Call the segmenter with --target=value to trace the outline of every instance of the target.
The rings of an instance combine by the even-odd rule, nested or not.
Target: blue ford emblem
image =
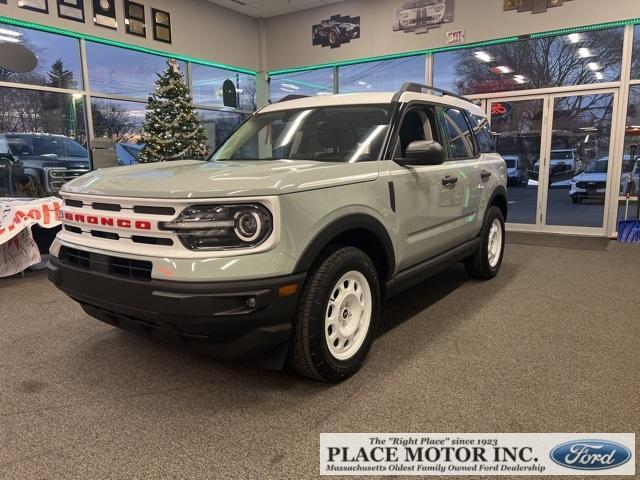
[[[585,470],[597,470],[614,468],[623,464],[630,460],[631,456],[631,451],[626,447],[620,444],[614,442],[601,440],[577,440],[563,443],[553,448],[550,453],[551,459],[556,463],[562,466],[574,469]]]

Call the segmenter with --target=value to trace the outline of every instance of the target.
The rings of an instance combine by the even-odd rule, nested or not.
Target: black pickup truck
[[[81,145],[69,137],[61,135],[38,133],[0,133],[0,197],[56,195],[63,183],[90,171],[90,161],[88,151]]]

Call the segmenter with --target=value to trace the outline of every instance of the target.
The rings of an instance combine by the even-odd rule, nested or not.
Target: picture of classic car
[[[360,38],[360,17],[355,17],[335,15],[324,21],[318,24],[312,26],[312,45],[320,45],[324,47],[328,46],[332,48],[338,48],[344,43],[348,43],[354,39]]]
[[[406,32],[423,33],[434,27],[438,26],[442,23],[452,22],[452,0],[411,0],[406,2],[403,6],[394,10],[393,29],[395,31],[401,30]]]

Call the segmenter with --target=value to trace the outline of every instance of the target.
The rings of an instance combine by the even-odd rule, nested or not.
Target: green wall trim
[[[0,16],[0,23],[23,27],[66,36],[93,42],[127,49],[136,51],[189,62],[206,66],[224,69],[240,73],[252,75],[256,75],[256,71],[214,62],[196,58],[185,55],[170,53],[142,46],[134,45],[119,41],[107,39],[64,29],[12,18]]]
[[[631,19],[567,28],[543,32],[520,36],[512,36],[489,40],[450,46],[437,47],[433,48],[364,58],[353,60],[349,60],[312,65],[273,70],[268,72],[269,76],[329,68],[387,60],[412,56],[431,54],[478,47],[514,42],[526,38],[538,38],[595,30],[625,26],[631,24],[640,24],[640,18],[633,18]]]

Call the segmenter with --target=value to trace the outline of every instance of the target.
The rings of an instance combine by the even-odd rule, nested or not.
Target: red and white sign
[[[447,44],[449,45],[462,44],[465,42],[465,30],[459,30],[455,31],[447,32]]]
[[[62,204],[62,200],[55,197],[34,200],[16,199],[0,199],[0,277],[10,276],[20,272],[32,265],[40,262],[41,258],[38,248],[31,235],[30,226],[37,224],[45,228],[50,228],[60,225],[60,211]]]

